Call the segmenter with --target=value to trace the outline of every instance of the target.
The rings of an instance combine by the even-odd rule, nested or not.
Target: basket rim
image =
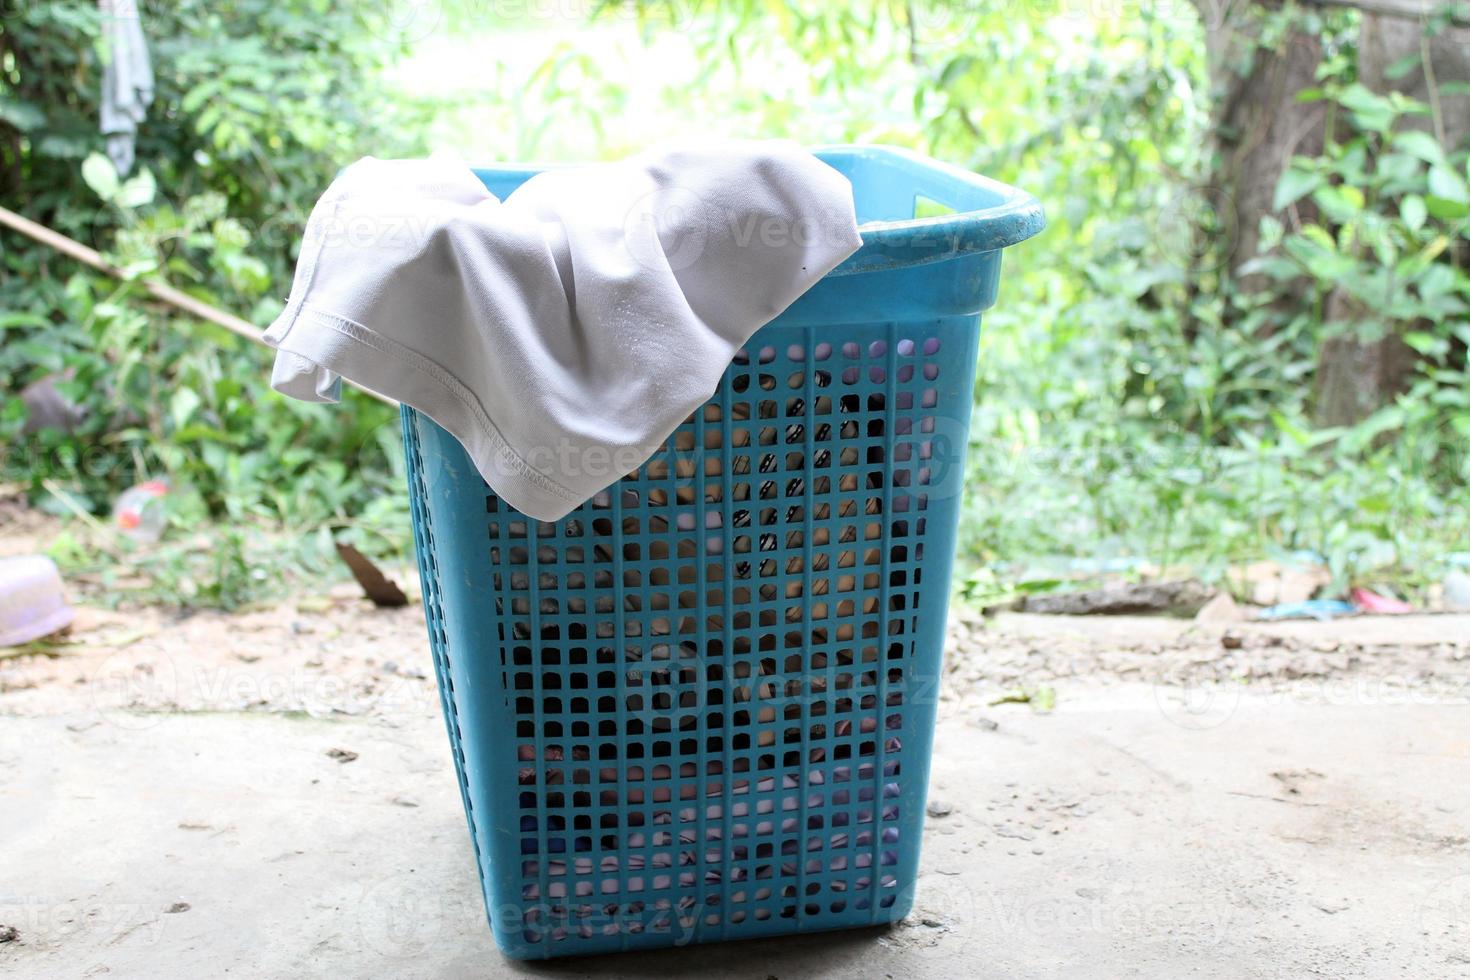
[[[855,161],[874,163],[906,171],[920,181],[943,183],[950,192],[984,203],[947,214],[891,220],[866,221],[858,226],[863,245],[826,276],[832,278],[914,266],[975,254],[995,252],[1033,237],[1047,226],[1044,210],[1038,199],[1023,190],[906,148],[881,144],[830,144],[811,147],[812,154],[837,169],[840,162]],[[579,165],[574,163],[505,162],[471,168],[481,180],[526,180],[544,171]]]

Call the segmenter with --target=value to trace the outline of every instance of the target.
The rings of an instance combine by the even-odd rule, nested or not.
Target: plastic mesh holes
[[[909,667],[920,617],[929,474],[940,347],[937,337],[897,337],[889,327],[884,340],[769,345],[739,352],[714,399],[676,430],[664,452],[559,523],[534,522],[487,495],[486,509],[501,664],[514,718],[517,798],[522,939],[555,947],[583,938],[652,932],[734,937],[756,923],[890,907],[895,900]],[[943,596],[928,600],[942,615]]]

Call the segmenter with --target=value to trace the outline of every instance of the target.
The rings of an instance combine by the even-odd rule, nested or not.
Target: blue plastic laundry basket
[[[491,926],[502,951],[516,958],[538,958],[869,925],[899,919],[913,903],[981,312],[994,303],[1003,248],[1036,234],[1045,223],[1036,200],[1016,190],[902,150],[838,146],[817,153],[852,181],[864,246],[757,335],[731,364],[712,400],[679,427],[661,453],[559,522],[540,522],[514,511],[488,488],[457,441],[420,412],[402,411],[415,533],[432,652]],[[493,192],[504,197],[536,170],[508,166],[476,171]],[[916,219],[936,203],[955,213]]]

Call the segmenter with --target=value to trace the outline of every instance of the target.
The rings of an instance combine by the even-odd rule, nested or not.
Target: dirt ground
[[[693,975],[736,978],[851,977],[1455,977],[1470,973],[1470,617],[1424,616],[1208,627],[1163,619],[1013,616],[953,622],[916,909],[900,927],[540,964],[513,964],[497,954],[485,923],[418,607],[376,611],[342,586],[323,596],[236,616],[87,610],[67,643],[0,661],[0,974],[13,977],[200,976],[420,977]]]

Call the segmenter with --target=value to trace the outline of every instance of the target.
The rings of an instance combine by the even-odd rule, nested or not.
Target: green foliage
[[[1164,149],[1160,163],[1082,200],[1083,227],[1063,230],[1044,261],[1063,271],[1062,283],[1040,270],[1024,270],[986,322],[965,533],[973,557],[1019,579],[1053,565],[1030,556],[1144,556],[1161,565],[1182,561],[1218,577],[1230,563],[1302,552],[1322,556],[1340,588],[1373,575],[1413,587],[1426,584],[1469,529],[1464,441],[1466,306],[1464,179],[1467,154],[1402,124],[1429,111],[1402,96],[1378,97],[1352,79],[1352,51],[1327,60],[1321,88],[1301,94],[1339,107],[1323,157],[1297,160],[1276,189],[1275,207],[1295,218],[1297,201],[1311,200],[1310,219],[1265,222],[1262,259],[1241,271],[1266,273],[1269,289],[1247,296],[1219,272],[1225,261],[1211,246],[1231,241],[1227,201],[1219,208],[1187,179],[1212,165],[1190,149],[1210,145],[1200,117],[1186,114],[1183,129],[1137,122],[1120,130]],[[1348,330],[1364,340],[1400,335],[1421,355],[1418,379],[1397,401],[1351,429],[1316,429],[1310,422],[1313,378],[1323,340]],[[1351,297],[1351,317],[1325,316],[1325,299],[1336,289]],[[1204,102],[1197,78],[1184,100]],[[1177,223],[1197,230],[1194,236],[1173,233]],[[1134,29],[1148,37],[1146,14]],[[1162,186],[1173,198],[1147,197]]]
[[[208,562],[146,556],[156,595],[181,602],[234,605],[259,588],[280,544],[316,528],[356,528],[376,520],[383,530],[360,531],[369,552],[402,554],[408,541],[395,413],[352,393],[341,411],[297,404],[270,393],[268,352],[149,298],[140,281],[156,276],[202,300],[265,324],[280,309],[306,209],[340,166],[365,153],[417,152],[413,107],[388,98],[379,78],[392,53],[391,37],[354,6],[315,0],[182,1],[143,8],[158,89],[139,137],[134,173],[120,176],[103,153],[96,121],[101,59],[95,5],[75,2],[25,4],[0,22],[0,44],[9,55],[0,79],[0,169],[9,205],[106,253],[127,275],[123,282],[89,271],[14,236],[7,236],[0,285],[5,341],[0,357],[0,437],[9,446],[3,480],[24,483],[44,506],[61,508],[55,493],[103,515],[117,491],[147,476],[168,474],[177,488],[170,518],[180,530],[219,522],[232,529],[200,551]],[[20,389],[48,377],[84,418],[74,432],[26,432]],[[266,528],[277,532],[271,549],[246,548]]]
[[[1465,153],[1416,126],[1433,108],[1374,94],[1356,81],[1351,15],[1273,10],[1258,43],[1277,46],[1304,23],[1324,37],[1329,56],[1312,98],[1333,109],[1325,153],[1295,161],[1278,187],[1256,294],[1242,294],[1226,272],[1234,211],[1211,190],[1211,100],[1202,27],[1189,4],[1125,6],[1098,13],[1058,0],[1002,8],[963,0],[692,0],[595,3],[586,24],[528,5],[522,17],[460,0],[424,7],[438,24],[407,23],[397,5],[334,4],[326,0],[185,0],[144,10],[160,83],[132,175],[113,173],[96,134],[97,22],[91,3],[30,3],[0,24],[0,180],[7,204],[109,253],[132,279],[120,285],[7,236],[0,281],[0,391],[50,376],[88,412],[76,433],[20,434],[26,414],[15,396],[0,406],[0,435],[15,447],[4,479],[26,481],[40,502],[57,507],[46,481],[96,513],[138,476],[168,473],[179,489],[170,516],[178,529],[228,528],[205,539],[178,531],[154,550],[124,556],[156,568],[151,595],[180,603],[235,604],[332,561],[329,534],[349,533],[367,553],[403,556],[408,546],[396,421],[381,405],[350,395],[340,410],[302,405],[270,394],[266,353],[151,302],[138,281],[154,275],[264,325],[278,310],[306,209],[339,166],[362,154],[418,153],[448,143],[472,159],[569,159],[618,156],[660,137],[705,134],[787,136],[808,143],[876,140],[918,148],[1033,191],[1048,208],[1049,231],[1008,255],[1000,304],[985,317],[961,554],[974,592],[992,596],[1051,589],[1075,567],[1185,564],[1220,578],[1231,563],[1306,551],[1326,559],[1341,583],[1374,579],[1421,586],[1469,531],[1464,444],[1470,432],[1466,261],[1470,182]],[[1359,426],[1314,428],[1310,396],[1321,343],[1346,331],[1363,338],[1399,334],[1420,359],[1411,390]],[[115,573],[78,543],[70,561]],[[1341,285],[1352,303],[1327,315],[1328,296]],[[1244,47],[1237,70],[1250,71],[1258,52]]]
[[[1367,423],[1374,435],[1402,429],[1409,421],[1406,412],[1417,406],[1434,407],[1423,423],[1444,426],[1447,437],[1470,435],[1465,396],[1467,377],[1462,353],[1470,336],[1470,273],[1452,258],[1464,249],[1470,225],[1470,148],[1450,149],[1424,130],[1405,128],[1411,118],[1428,115],[1429,108],[1397,94],[1384,98],[1355,83],[1334,79],[1305,96],[1327,101],[1345,111],[1329,135],[1327,151],[1319,158],[1298,158],[1284,176],[1275,199],[1284,208],[1308,198],[1316,207],[1316,219],[1299,221],[1290,229],[1272,221],[1269,241],[1280,244],[1280,253],[1256,264],[1285,285],[1307,280],[1317,306],[1336,290],[1345,293],[1351,315],[1324,325],[1331,332],[1350,332],[1367,341],[1390,335],[1401,337],[1420,357],[1420,379],[1411,395]]]
[[[1049,231],[1009,254],[1000,304],[985,317],[961,552],[989,594],[1050,588],[1067,559],[1145,558],[1158,566],[1184,562],[1209,577],[1222,577],[1229,563],[1306,552],[1322,556],[1342,584],[1373,575],[1422,585],[1470,528],[1465,499],[1463,267],[1449,260],[1465,239],[1455,202],[1462,193],[1464,158],[1423,134],[1399,133],[1378,176],[1348,140],[1287,173],[1278,204],[1311,195],[1323,213],[1321,225],[1267,237],[1279,283],[1264,295],[1242,295],[1224,272],[1235,233],[1231,203],[1211,196],[1210,102],[1201,26],[1188,6],[1128,8],[1115,17],[1090,17],[1069,5],[1040,0],[1020,10],[955,2],[841,7],[748,0],[700,22],[705,62],[733,50],[735,63],[780,64],[786,51],[799,63],[824,66],[787,104],[765,95],[757,118],[806,140],[879,139],[912,145],[1036,192],[1048,209]],[[1322,291],[1347,278],[1367,314],[1355,329],[1398,330],[1423,356],[1422,377],[1407,396],[1352,430],[1317,430],[1309,422],[1312,381],[1323,337]],[[1357,133],[1384,134],[1418,106],[1375,96],[1346,77],[1324,81]],[[1323,20],[1288,9],[1271,16],[1259,44],[1278,46],[1304,15],[1330,51],[1329,70],[1351,70],[1351,19]],[[1313,248],[1325,235],[1335,266]],[[823,115],[834,99],[842,103],[835,119]]]

